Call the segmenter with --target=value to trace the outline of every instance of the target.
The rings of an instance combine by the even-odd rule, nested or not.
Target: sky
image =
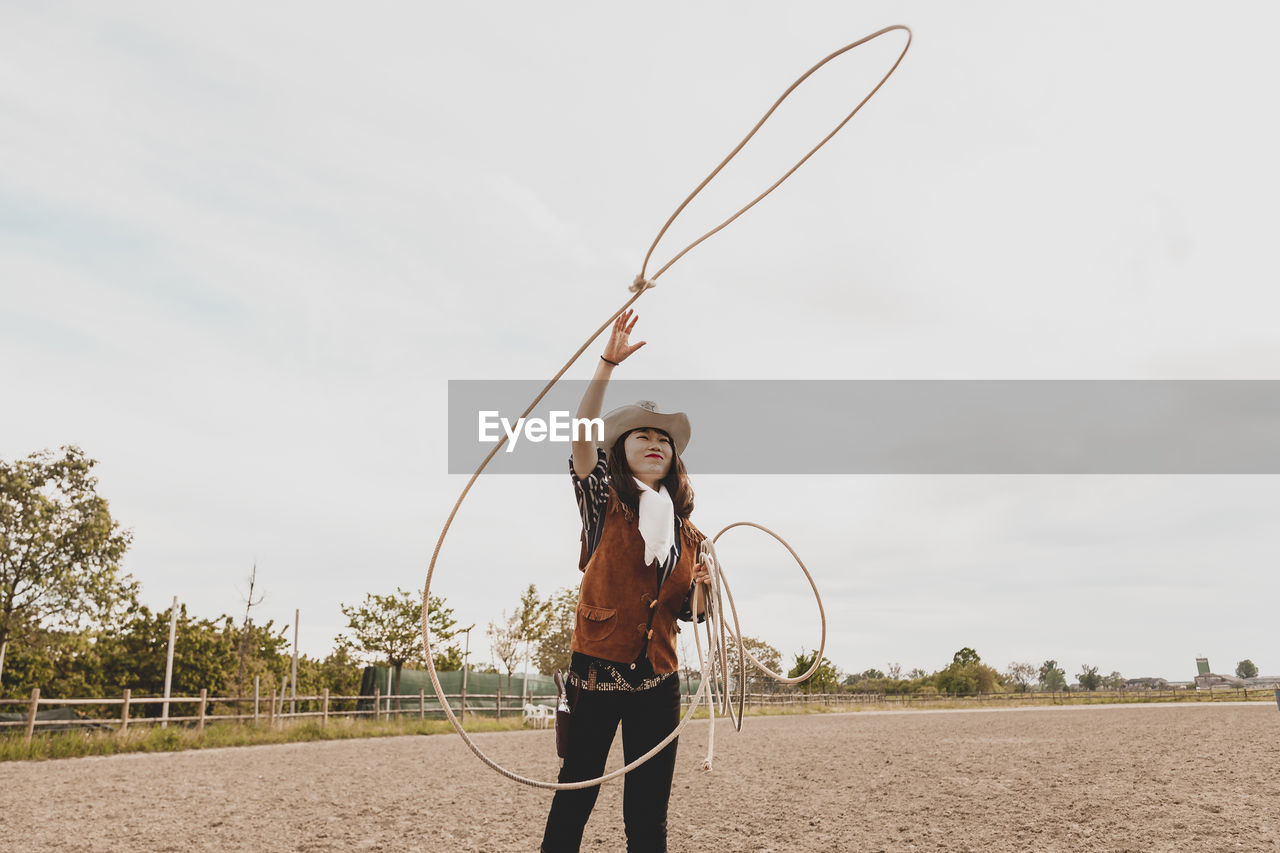
[[[446,473],[448,380],[548,378],[621,303],[660,224],[796,76],[829,52],[891,23],[911,26],[915,41],[899,70],[847,128],[766,201],[677,263],[636,306],[645,347],[624,366],[628,379],[1276,379],[1280,369],[1273,243],[1280,223],[1280,127],[1272,103],[1280,62],[1270,43],[1280,11],[1259,1],[1222,10],[1184,1],[1081,7],[985,2],[764,4],[392,3],[50,4],[0,1],[0,458],[75,443],[97,460],[100,491],[135,539],[124,563],[155,610],[177,597],[196,615],[241,614],[252,566],[265,599],[254,615],[288,625],[300,610],[300,651],[323,657],[345,624],[339,606],[400,588],[420,592],[435,542],[466,477]],[[695,523],[710,533],[738,519],[758,522],[788,538],[815,576],[828,620],[826,653],[842,670],[940,668],[964,645],[1000,670],[1017,660],[1187,681],[1200,654],[1220,673],[1249,657],[1267,674],[1280,672],[1280,651],[1267,602],[1280,599],[1280,483],[1275,476],[697,476]],[[527,583],[546,593],[577,582],[578,522],[567,475],[485,476],[471,494],[442,549],[432,587],[472,631],[473,661],[489,661],[483,628],[513,608]],[[678,222],[654,256],[661,262],[770,183],[859,100],[902,49],[900,33],[843,56],[809,81]],[[791,655],[820,641],[816,603],[789,556],[763,535],[733,530],[719,546],[745,631]],[[769,453],[818,453],[841,438],[841,423],[814,421],[808,447],[761,446]],[[589,377],[598,343],[567,375]]]

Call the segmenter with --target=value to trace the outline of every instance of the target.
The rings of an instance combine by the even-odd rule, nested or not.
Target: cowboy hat
[[[604,415],[603,446],[607,449],[611,448],[619,437],[630,431],[641,428],[655,428],[661,430],[670,436],[677,454],[682,454],[690,439],[691,431],[689,419],[684,413],[660,413],[655,402],[641,399],[634,404],[617,408]]]

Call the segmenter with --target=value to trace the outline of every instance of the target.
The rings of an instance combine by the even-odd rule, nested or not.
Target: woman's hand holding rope
[[[702,617],[706,610],[706,604],[714,594],[713,581],[707,562],[701,560],[695,567],[692,585],[696,588],[698,584],[703,584],[704,588],[693,595],[692,601],[697,601],[695,617]]]

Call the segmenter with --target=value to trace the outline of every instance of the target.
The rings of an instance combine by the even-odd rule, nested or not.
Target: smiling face
[[[628,433],[624,441],[624,450],[626,461],[634,476],[656,491],[660,482],[667,474],[671,467],[674,450],[670,437],[664,432],[655,428],[639,428]]]

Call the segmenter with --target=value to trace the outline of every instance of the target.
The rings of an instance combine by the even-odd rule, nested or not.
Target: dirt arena
[[[748,718],[742,734],[718,725],[715,771],[701,772],[707,723],[695,722],[682,740],[672,804],[670,842],[672,851],[1166,851],[1200,849],[1277,850],[1280,836],[1280,711],[1271,703],[1250,705],[1130,706]],[[441,735],[0,764],[0,849],[19,851],[347,851],[536,851],[551,794],[507,781],[478,763],[455,735]],[[542,778],[553,777],[556,765],[550,731],[480,734],[480,746],[503,764]],[[623,851],[620,781],[606,785],[587,829],[583,851]]]

